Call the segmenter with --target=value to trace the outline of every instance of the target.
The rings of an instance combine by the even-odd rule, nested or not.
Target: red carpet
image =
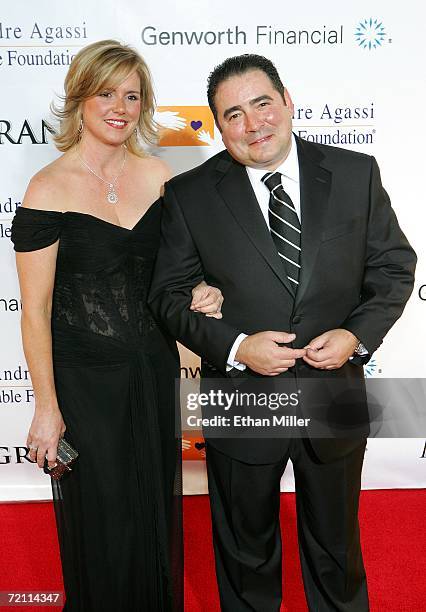
[[[426,490],[399,490],[395,491],[368,491],[362,493],[360,516],[364,556],[368,579],[372,612],[421,612],[426,609],[426,535],[425,516]],[[50,503],[0,504],[0,591],[27,590],[61,590],[59,556],[52,507]],[[185,497],[185,561],[186,610],[193,612],[214,612],[219,610],[217,592],[214,578],[213,557],[210,540],[211,532],[207,497]],[[306,612],[297,553],[294,494],[283,494],[281,499],[284,554],[284,568],[285,612]],[[31,611],[41,608],[27,607],[2,607],[1,611]]]

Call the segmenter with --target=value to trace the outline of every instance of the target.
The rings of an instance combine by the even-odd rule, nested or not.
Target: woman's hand
[[[222,319],[221,307],[224,300],[220,289],[208,285],[203,281],[192,289],[192,301],[190,307],[190,309],[196,312],[204,313],[206,316],[218,319]]]
[[[45,407],[41,410],[36,409],[30,428],[27,439],[27,445],[30,450],[29,456],[32,461],[36,461],[39,467],[43,468],[46,456],[48,461],[48,467],[53,468],[56,463],[58,441],[63,435],[66,429],[61,413],[57,405]]]

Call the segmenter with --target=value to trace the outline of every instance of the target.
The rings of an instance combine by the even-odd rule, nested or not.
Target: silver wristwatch
[[[361,341],[358,341],[358,343],[354,351],[353,355],[363,356],[368,354],[368,351]]]

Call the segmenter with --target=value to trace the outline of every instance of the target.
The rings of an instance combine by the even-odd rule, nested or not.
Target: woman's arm
[[[57,400],[54,381],[52,357],[51,320],[52,299],[58,246],[58,242],[42,250],[26,253],[17,253],[17,266],[21,292],[22,308],[21,330],[24,350],[33,385],[35,400],[35,411],[26,442],[30,449],[30,458],[42,468],[47,454],[49,468],[55,464],[59,437],[64,433],[65,427]]]
[[[33,384],[35,400],[35,411],[26,442],[30,449],[30,458],[38,463],[39,467],[43,467],[46,456],[50,468],[56,463],[58,438],[64,434],[65,426],[58,404],[54,381],[52,356],[51,321],[52,300],[56,267],[56,261],[59,241],[47,247],[33,252],[17,252],[16,257],[20,287],[22,306],[21,328],[24,351]],[[23,203],[23,207],[50,210],[55,210],[55,203],[62,200],[58,196],[55,182],[43,170],[30,181]]]

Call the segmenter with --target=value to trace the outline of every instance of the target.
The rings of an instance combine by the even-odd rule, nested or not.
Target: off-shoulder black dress
[[[180,490],[180,451],[175,434],[174,381],[179,375],[179,363],[175,344],[157,325],[147,307],[146,301],[160,234],[161,204],[155,202],[131,231],[80,212],[58,212],[19,208],[13,222],[12,237],[16,251],[23,252],[43,249],[59,240],[52,312],[52,339],[54,370],[58,401],[67,428],[66,438],[81,453],[73,471],[58,484],[52,482],[66,594],[66,611],[162,612],[182,609]]]

